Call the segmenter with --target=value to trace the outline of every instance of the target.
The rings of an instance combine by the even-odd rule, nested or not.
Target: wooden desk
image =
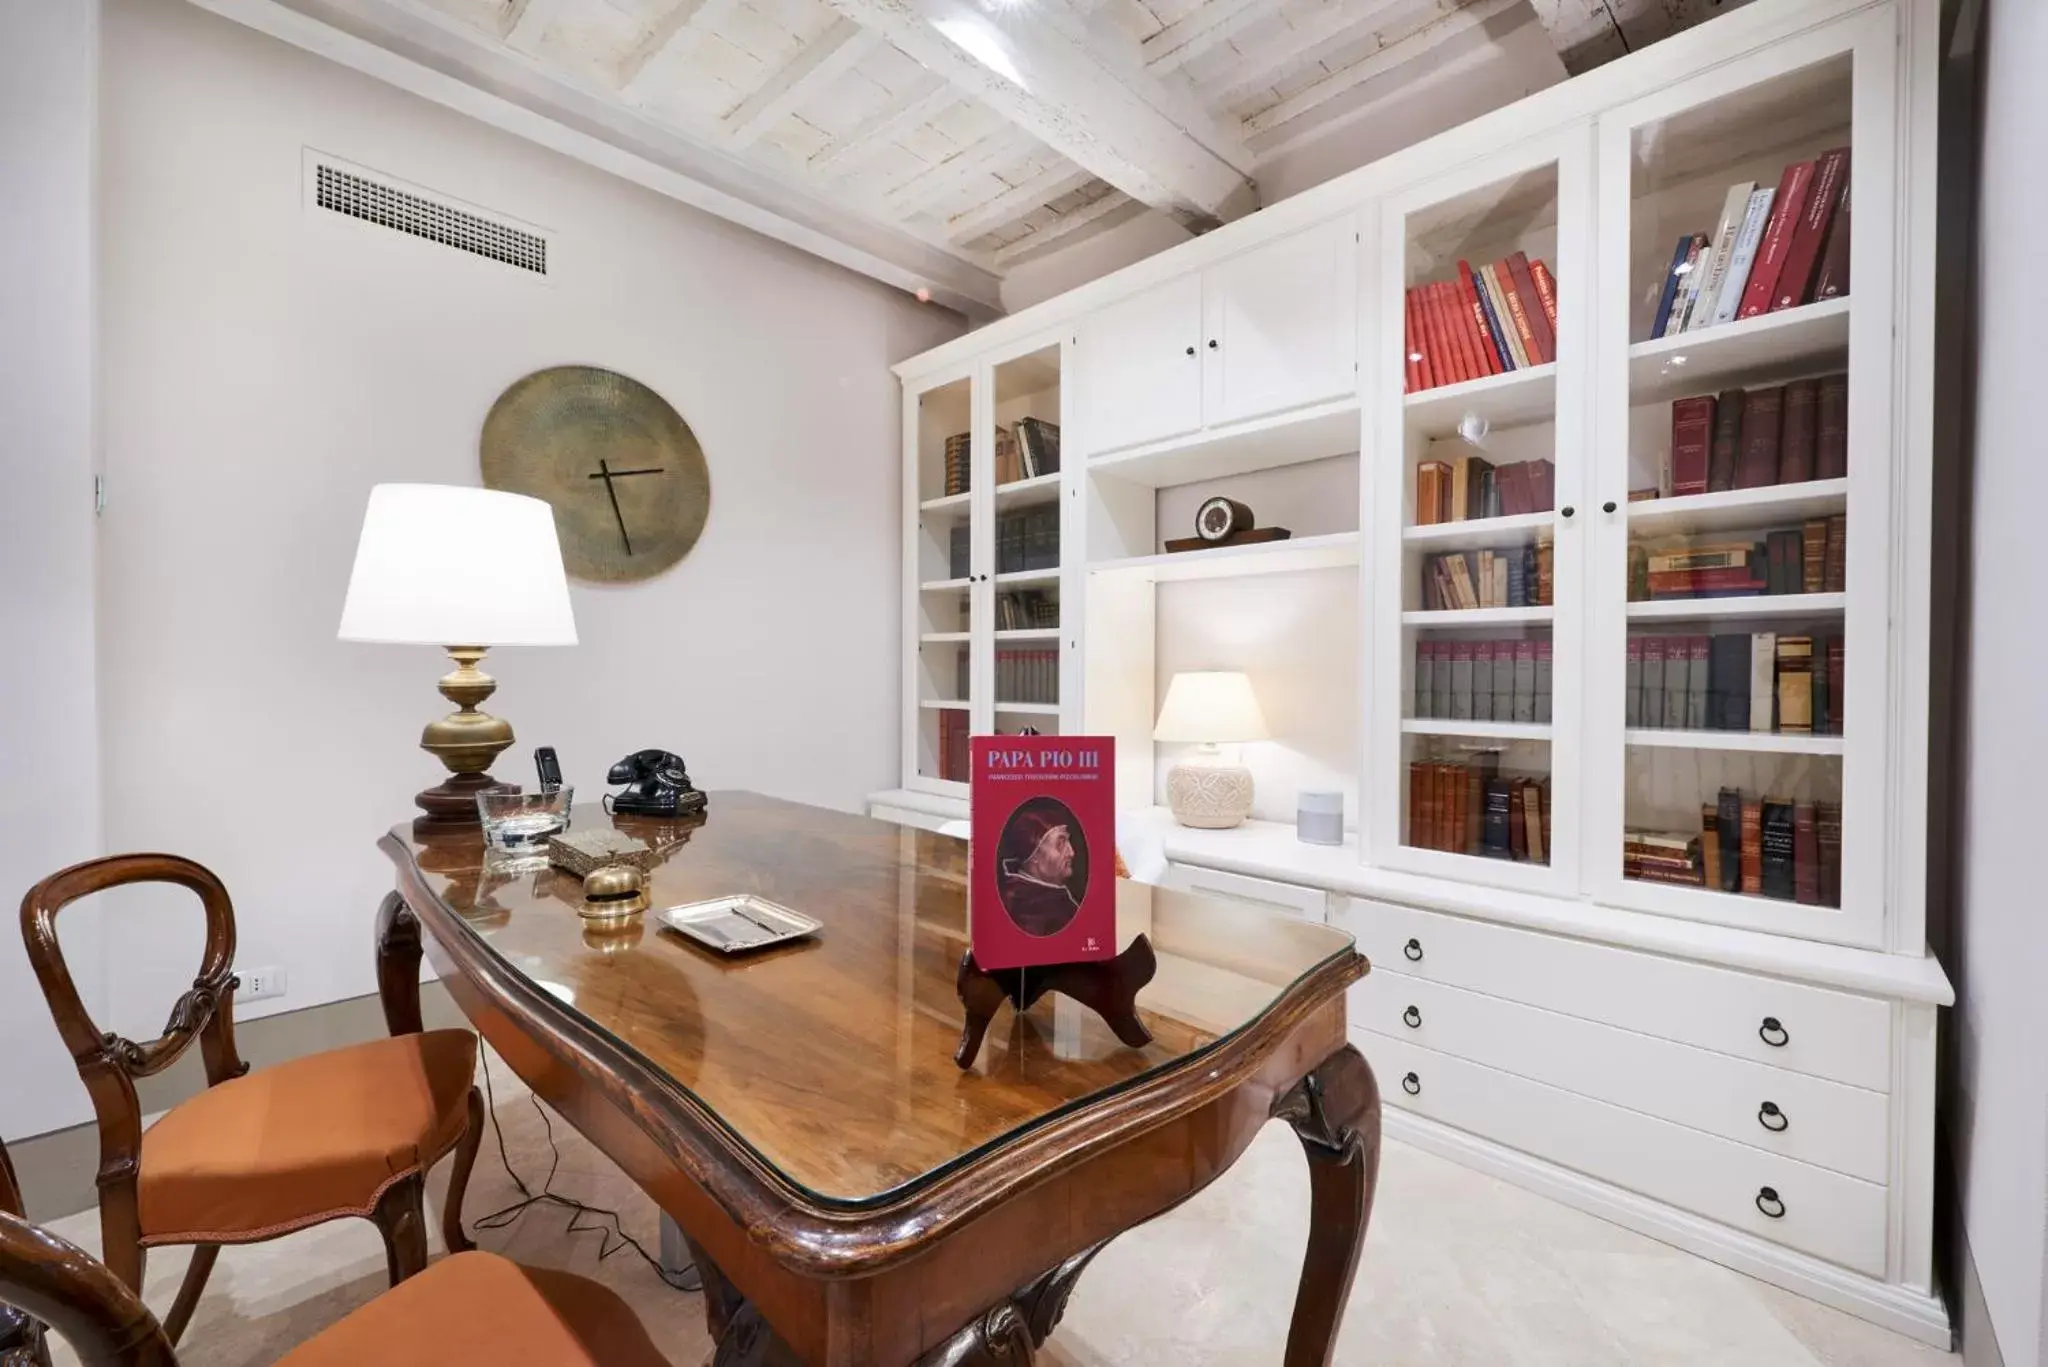
[[[945,836],[744,793],[716,793],[706,817],[665,828],[620,818],[619,827],[668,846],[650,881],[654,908],[746,890],[817,916],[826,927],[814,941],[726,961],[643,918],[616,932],[591,928],[575,914],[581,886],[565,872],[492,869],[477,835],[417,838],[403,825],[382,840],[398,876],[378,915],[379,982],[392,1031],[419,1029],[418,966],[424,945],[456,1002],[509,1065],[680,1223],[703,1272],[716,1364],[1029,1364],[1091,1256],[1110,1238],[1177,1205],[1228,1169],[1268,1119],[1284,1118],[1302,1138],[1312,1177],[1313,1226],[1284,1361],[1291,1367],[1327,1364],[1368,1219],[1379,1152],[1379,1093],[1367,1064],[1346,1042],[1344,989],[1368,970],[1346,934],[1330,927],[1124,882],[1119,885],[1119,941],[1150,932],[1161,968],[1138,1002],[1155,1043],[1126,1049],[1090,1013],[1054,997],[1020,1020],[1005,1007],[971,1072],[951,1061],[963,1018],[953,982],[965,941],[965,844]],[[578,824],[612,820],[585,806]]]

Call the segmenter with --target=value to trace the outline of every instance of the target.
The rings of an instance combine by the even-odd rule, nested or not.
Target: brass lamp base
[[[415,802],[424,814],[414,820],[414,833],[420,836],[479,828],[481,823],[475,796],[483,792],[519,792],[518,786],[494,780],[487,772],[495,758],[514,743],[514,731],[508,722],[477,710],[477,705],[495,693],[496,681],[476,667],[488,647],[448,646],[446,650],[458,667],[439,680],[439,690],[458,710],[426,725],[421,736],[420,747],[439,758],[451,773],[448,779],[415,795]]]

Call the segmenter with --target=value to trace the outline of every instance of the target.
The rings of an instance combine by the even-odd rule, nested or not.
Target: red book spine
[[[1417,362],[1421,388],[1425,390],[1441,385],[1441,360],[1429,333],[1421,287],[1414,287],[1409,292],[1409,304],[1414,320],[1415,349],[1421,358]]]
[[[1468,262],[1460,260],[1458,264],[1459,276],[1459,292],[1467,309],[1484,375],[1501,374],[1501,366],[1491,340],[1484,313],[1478,297],[1476,283]]]
[[[1679,400],[1672,404],[1672,463],[1674,496],[1708,493],[1709,461],[1715,420],[1716,400],[1711,394]]]
[[[1433,283],[1420,286],[1419,304],[1430,344],[1429,349],[1436,384],[1440,386],[1455,383],[1460,377],[1460,367],[1450,345],[1443,324],[1439,302],[1439,291]]]
[[[1537,364],[1554,362],[1556,358],[1555,340],[1549,318],[1535,285],[1527,256],[1519,251],[1512,254],[1507,260],[1514,288],[1522,303],[1522,314],[1526,319],[1535,350],[1531,360]]]
[[[1511,320],[1531,366],[1541,364],[1540,353],[1530,319],[1523,304],[1521,292],[1515,285],[1509,263],[1505,260],[1495,263],[1493,268],[1502,287]]]
[[[1436,286],[1446,334],[1457,356],[1461,381],[1479,378],[1483,372],[1479,370],[1477,357],[1469,331],[1465,325],[1465,312],[1458,289],[1451,281],[1440,281]]]
[[[1421,356],[1416,339],[1414,293],[1411,288],[1404,296],[1404,336],[1403,340],[1404,392],[1412,393],[1423,387],[1420,371]]]
[[[1828,712],[1830,733],[1838,735],[1843,734],[1845,681],[1845,640],[1839,635],[1835,635],[1828,640]]]
[[[1796,307],[1808,302],[1821,247],[1841,195],[1849,164],[1849,148],[1829,150],[1819,158],[1804,211],[1795,225],[1769,308],[1773,311]]]
[[[1849,187],[1845,177],[1842,196],[1829,229],[1814,282],[1812,298],[1817,302],[1841,296],[1849,291],[1851,235],[1851,212]]]
[[[1557,325],[1557,309],[1555,283],[1545,262],[1538,259],[1530,262],[1531,279],[1541,302],[1544,313],[1554,336]]]
[[[1757,316],[1767,311],[1771,305],[1794,227],[1803,214],[1815,163],[1809,161],[1795,163],[1786,167],[1781,179],[1762,243],[1756,255],[1737,315],[1739,319]]]
[[[1815,445],[1815,477],[1819,479],[1843,478],[1847,473],[1847,404],[1848,390],[1846,373],[1821,377],[1818,385],[1817,426]]]

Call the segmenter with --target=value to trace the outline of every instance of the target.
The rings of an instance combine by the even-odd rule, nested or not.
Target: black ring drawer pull
[[[1766,1016],[1761,1023],[1758,1033],[1763,1042],[1772,1047],[1784,1047],[1789,1041],[1789,1034],[1775,1016]]]
[[[1404,1091],[1411,1095],[1420,1095],[1421,1086],[1418,1075],[1410,1070],[1402,1079],[1401,1084]]]
[[[1781,1133],[1789,1128],[1789,1120],[1775,1103],[1767,1101],[1761,1104],[1758,1114],[1759,1123],[1766,1129],[1774,1133]]]
[[[1403,947],[1403,954],[1408,960],[1419,962],[1423,957],[1423,950],[1418,939],[1410,938]]]
[[[1411,1004],[1404,1010],[1402,1018],[1405,1024],[1412,1029],[1420,1027],[1422,1018],[1418,1008]]]
[[[1755,1204],[1759,1211],[1769,1218],[1782,1219],[1786,1211],[1785,1205],[1774,1188],[1769,1186],[1761,1187],[1755,1198]]]

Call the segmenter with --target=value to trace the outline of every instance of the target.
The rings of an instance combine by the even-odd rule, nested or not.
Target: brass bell
[[[583,902],[578,914],[588,920],[605,920],[627,917],[644,911],[648,904],[645,873],[627,864],[611,864],[592,870],[583,880]]]

